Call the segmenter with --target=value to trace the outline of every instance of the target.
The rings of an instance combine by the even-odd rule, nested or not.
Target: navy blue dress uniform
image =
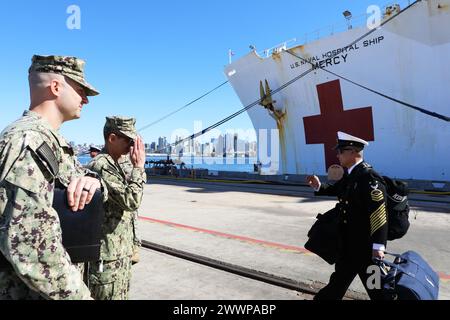
[[[339,217],[338,232],[339,236],[338,245],[338,256],[334,272],[330,278],[329,284],[325,287],[315,296],[314,300],[331,300],[342,299],[353,280],[358,274],[371,299],[383,299],[381,290],[372,290],[367,287],[366,281],[371,274],[367,274],[367,268],[374,263],[372,259],[372,250],[385,250],[388,230],[386,204],[386,191],[384,185],[378,182],[370,172],[371,166],[362,160],[344,173],[343,178],[334,184],[321,184],[320,188],[314,195],[336,196],[340,202],[336,207],[339,211]],[[343,149],[351,147],[361,150],[369,143],[361,139],[344,133],[338,132],[338,144],[335,149]]]

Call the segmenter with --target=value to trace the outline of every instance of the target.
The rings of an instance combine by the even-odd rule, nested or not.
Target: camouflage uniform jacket
[[[125,174],[125,177],[128,182],[131,178],[131,176],[133,169],[133,165],[128,154],[118,159],[118,163],[121,168]],[[139,214],[137,209],[133,214],[133,241],[135,245],[140,246],[141,246],[141,241],[138,236],[137,227],[137,222]]]
[[[131,178],[131,174],[133,169],[133,166],[130,159],[129,155],[126,155],[119,158],[118,163],[119,165],[122,169],[125,174],[126,179],[127,181]]]
[[[101,260],[109,261],[131,256],[133,252],[134,235],[133,226],[133,221],[134,213],[139,207],[141,203],[146,176],[144,169],[136,168],[132,169],[129,179],[127,180],[124,172],[118,163],[107,153],[101,153],[88,164],[88,168],[100,175],[105,183],[108,190],[108,200],[104,203],[105,211],[105,221],[102,228],[101,253]]]
[[[31,111],[25,111],[23,116],[4,130],[0,136],[0,250],[13,267],[14,272],[0,272],[0,280],[9,281],[5,278],[18,276],[32,292],[38,292],[41,297],[48,299],[90,299],[90,292],[86,286],[78,269],[71,262],[68,254],[62,245],[62,234],[58,214],[52,207],[54,190],[56,181],[67,187],[72,177],[85,176],[89,172],[82,168],[67,141],[38,114]],[[45,144],[49,147],[46,153],[41,153]],[[53,161],[48,162],[50,152]],[[17,283],[15,277],[11,283]],[[9,289],[2,288],[5,292]]]

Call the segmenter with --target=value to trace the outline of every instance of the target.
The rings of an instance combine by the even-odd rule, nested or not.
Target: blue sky
[[[232,0],[226,1],[204,0],[176,1],[130,0],[126,1],[86,0],[42,0],[38,1],[16,0],[1,4],[0,11],[0,65],[1,69],[0,86],[0,129],[17,118],[29,107],[27,72],[32,54],[54,54],[79,56],[87,61],[86,70],[87,80],[101,92],[100,96],[92,97],[90,103],[83,110],[81,119],[65,123],[60,131],[68,140],[80,143],[103,143],[102,132],[105,116],[112,115],[132,116],[137,118],[137,127],[141,128],[192,100],[226,80],[222,69],[228,62],[228,48],[235,52],[234,59],[247,53],[249,44],[255,45],[259,51],[333,23],[346,23],[341,13],[347,9],[356,14],[363,14],[370,4],[385,5],[387,1],[367,0],[325,0],[321,1],[267,0]],[[202,121],[204,127],[214,123],[243,107],[231,87],[227,84],[206,98],[158,124],[141,132],[146,142],[156,141],[159,135],[170,137],[175,128],[183,128],[190,132],[194,131],[194,121]],[[77,5],[81,11],[81,30],[69,30],[65,23],[70,15],[66,12],[69,5]],[[253,127],[247,114],[243,114],[219,128],[223,133],[227,129],[248,129]]]

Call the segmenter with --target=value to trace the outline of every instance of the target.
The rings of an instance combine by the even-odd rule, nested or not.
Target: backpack
[[[409,192],[407,183],[402,181],[390,178],[386,176],[381,176],[371,168],[370,173],[380,182],[386,187],[387,200],[388,230],[388,240],[392,241],[403,237],[408,231],[410,224],[408,220],[410,208],[408,202],[408,196]]]

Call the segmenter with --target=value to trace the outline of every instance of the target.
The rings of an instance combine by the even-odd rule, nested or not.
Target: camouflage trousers
[[[142,245],[140,237],[138,235],[138,213],[136,210],[133,215],[132,224],[133,222],[133,252],[131,260],[133,265],[139,262],[140,260],[140,256],[139,252]]]
[[[91,263],[89,267],[89,288],[91,292],[91,296],[96,300],[128,300],[129,296],[130,283],[131,279],[131,257],[128,257],[116,260]]]
[[[44,298],[37,292],[29,288],[17,275],[12,267],[8,267],[0,270],[0,300],[44,300]],[[79,271],[82,276],[84,269],[84,264],[74,264]]]

